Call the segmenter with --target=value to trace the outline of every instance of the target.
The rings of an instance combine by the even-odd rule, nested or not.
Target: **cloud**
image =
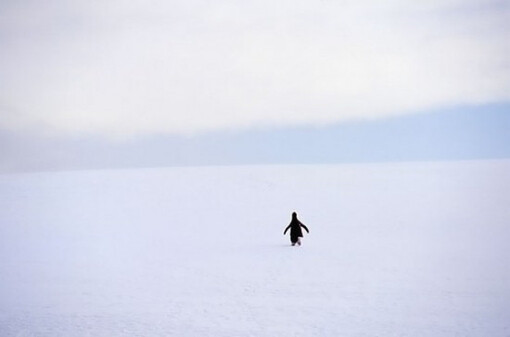
[[[54,134],[96,134],[107,137],[122,138],[155,133],[194,133],[208,130],[310,124],[325,124],[357,119],[372,119],[446,106],[487,103],[510,100],[510,29],[510,8],[502,1],[386,1],[259,1],[255,2],[217,1],[118,1],[102,2],[80,1],[21,1],[3,2],[0,7],[0,127],[8,129],[31,129]]]

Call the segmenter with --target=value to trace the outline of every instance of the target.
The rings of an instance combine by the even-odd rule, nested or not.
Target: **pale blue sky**
[[[142,137],[124,142],[117,142],[98,137],[65,138],[57,137],[39,137],[0,132],[0,171],[7,172],[49,170],[202,165],[279,164],[323,164],[404,161],[510,159],[510,103],[485,105],[474,107],[459,107],[374,121],[342,123],[323,127],[278,128],[237,132],[214,132],[193,136],[160,135]]]
[[[0,7],[0,123],[2,170],[93,167],[198,164],[365,161],[506,156],[506,145],[500,143],[501,125],[506,126],[510,94],[510,7],[507,0],[460,0],[386,1],[262,0],[254,2],[221,0],[128,1],[110,0],[95,2],[80,0],[27,1],[1,1]]]

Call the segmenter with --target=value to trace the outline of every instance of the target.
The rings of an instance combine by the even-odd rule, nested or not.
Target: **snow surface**
[[[0,336],[410,336],[510,336],[510,161],[419,163],[318,166],[264,166],[145,169],[0,175]],[[292,247],[283,232],[294,209],[309,228],[301,247]]]

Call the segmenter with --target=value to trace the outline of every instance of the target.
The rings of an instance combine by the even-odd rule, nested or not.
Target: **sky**
[[[0,171],[162,165],[409,160],[495,158],[510,157],[509,141],[505,134],[510,107],[510,1],[487,0],[371,1],[294,0],[290,1],[121,1],[5,0],[0,3],[0,153]],[[414,146],[405,146],[405,134],[413,132]],[[171,158],[157,158],[163,149],[171,153]],[[485,146],[472,146],[468,139],[478,139]],[[355,139],[366,139],[364,148],[356,145]],[[428,142],[424,139],[441,139],[443,143]]]

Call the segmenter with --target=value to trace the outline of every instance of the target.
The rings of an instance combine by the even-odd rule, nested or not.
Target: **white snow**
[[[402,336],[510,336],[510,161],[378,164],[325,166],[260,166],[146,169],[0,175],[0,336]],[[301,247],[292,247],[283,232],[294,210],[310,230]]]

